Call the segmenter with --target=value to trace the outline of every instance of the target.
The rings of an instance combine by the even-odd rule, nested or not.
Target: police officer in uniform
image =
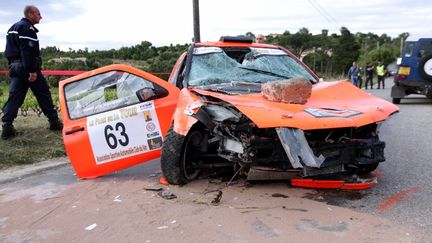
[[[13,122],[17,115],[19,109],[24,101],[24,100],[29,87],[37,99],[40,107],[47,118],[48,118],[51,130],[62,130],[63,125],[59,118],[54,106],[48,84],[45,78],[41,72],[41,65],[42,61],[40,57],[39,42],[36,32],[38,32],[34,25],[39,23],[42,18],[39,9],[35,6],[31,5],[24,8],[24,17],[10,28],[7,33],[6,40],[6,49],[4,54],[8,60],[9,66],[9,97],[3,108],[2,129],[1,139],[7,139],[13,137],[19,134],[13,126]]]

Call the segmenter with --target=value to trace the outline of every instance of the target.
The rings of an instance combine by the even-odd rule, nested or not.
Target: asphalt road
[[[378,183],[374,188],[359,192],[316,191],[310,198],[327,202],[333,205],[337,205],[380,216],[409,225],[414,225],[432,235],[432,169],[432,147],[431,143],[432,133],[432,100],[419,95],[412,95],[401,101],[399,114],[384,123],[381,130],[380,136],[386,143],[385,153],[386,161],[379,166],[376,173],[378,177]],[[390,94],[392,83],[392,78],[387,78],[385,89],[370,89],[366,91],[391,102]]]
[[[143,188],[159,188],[160,169],[158,160],[92,180],[78,180],[70,166],[66,166],[47,171],[16,181],[0,185],[0,241],[9,242],[55,241],[61,239],[75,241],[86,238],[86,242],[99,241],[111,233],[120,241],[158,242],[144,239],[138,232],[147,232],[145,237],[165,237],[166,242],[173,242],[180,233],[187,232],[190,227],[202,228],[204,234],[193,232],[197,237],[216,232],[206,240],[212,240],[222,232],[222,238],[217,238],[215,242],[252,242],[272,240],[304,239],[343,242],[349,239],[365,242],[419,242],[432,242],[432,188],[432,172],[429,168],[432,149],[429,141],[432,136],[432,101],[419,96],[401,100],[400,113],[383,125],[380,136],[386,143],[386,162],[381,164],[375,174],[378,178],[378,183],[374,188],[362,191],[318,190],[293,188],[282,182],[269,182],[257,183],[252,187],[239,185],[225,189],[220,208],[208,206],[205,197],[215,191],[208,187],[220,185],[204,180],[183,187],[173,187],[169,189],[177,194],[177,201],[165,201],[152,192],[147,193]],[[415,231],[420,231],[423,236],[412,238],[404,231],[397,236],[398,228],[387,222],[393,222]],[[390,101],[391,79],[386,81],[386,89],[367,91]],[[92,219],[100,225],[90,235],[84,227],[91,227]],[[231,227],[221,231],[222,223],[210,224],[218,218],[226,224],[233,222]],[[72,212],[81,205],[87,205],[81,214]],[[124,229],[128,224],[131,230],[117,233],[114,226]],[[124,208],[112,211],[117,202],[123,203]],[[160,236],[160,232],[174,224],[176,228],[167,230],[165,235]],[[104,227],[101,222],[110,220],[113,225]],[[174,220],[170,216],[183,213]],[[162,225],[161,218],[166,218],[166,225]],[[320,232],[319,237],[310,232]],[[281,216],[290,210],[289,216]],[[142,210],[147,203],[152,205]],[[187,227],[180,226],[182,220]],[[218,231],[212,231],[212,227],[217,227]],[[287,227],[277,231],[276,227]],[[211,220],[201,220],[204,216]],[[292,232],[284,237],[284,232]],[[311,203],[309,199],[319,203]],[[105,214],[99,214],[106,209]],[[280,219],[286,220],[281,224]]]

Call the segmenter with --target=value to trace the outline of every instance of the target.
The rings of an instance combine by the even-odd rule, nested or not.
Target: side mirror
[[[159,87],[152,88],[150,87],[146,87],[136,91],[136,94],[141,103],[142,102],[143,102],[160,98],[164,97],[168,95],[168,91],[163,88]]]

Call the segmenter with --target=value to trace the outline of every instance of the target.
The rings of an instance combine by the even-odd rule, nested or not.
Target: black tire
[[[171,127],[167,133],[162,147],[161,162],[161,169],[164,176],[170,184],[179,185],[185,184],[192,180],[196,179],[200,174],[201,170],[194,166],[200,162],[194,159],[194,155],[198,155],[200,151],[197,151],[201,145],[203,137],[201,131],[202,130],[192,128],[186,137],[175,132],[172,127]]]
[[[394,104],[400,104],[401,100],[401,98],[392,98],[393,105]]]
[[[187,180],[186,179],[181,172],[181,168],[180,163],[182,151],[183,144],[185,137],[181,135],[176,133],[171,126],[166,135],[162,147],[160,164],[161,162],[161,169],[163,174],[167,181],[171,184],[186,184]]]
[[[432,74],[431,72],[432,70],[426,70],[427,67],[425,66],[427,62],[429,66],[432,61],[432,54],[429,54],[422,58],[419,63],[419,70],[420,74],[424,79],[428,81],[432,81]],[[430,69],[430,66],[429,67]]]
[[[367,174],[374,171],[375,170],[376,170],[379,164],[380,163],[375,163],[373,164],[359,165],[358,167],[359,169],[357,173],[358,174],[360,175]]]

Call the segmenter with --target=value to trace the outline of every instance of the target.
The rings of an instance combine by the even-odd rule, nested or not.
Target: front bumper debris
[[[363,179],[357,177],[353,181],[353,178],[346,179],[342,180],[322,180],[308,179],[298,178],[290,180],[292,186],[308,188],[333,189],[352,190],[361,190],[368,189],[372,187],[377,184],[377,178],[375,177],[371,178]]]

